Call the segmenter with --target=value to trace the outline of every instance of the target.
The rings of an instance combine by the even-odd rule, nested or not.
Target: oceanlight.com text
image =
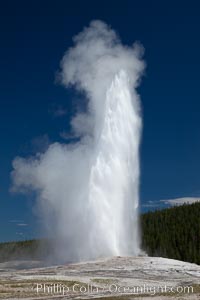
[[[139,286],[121,286],[114,283],[103,287],[96,286],[91,284],[87,284],[75,283],[69,286],[64,284],[57,283],[49,284],[43,283],[39,283],[34,286],[34,292],[41,294],[62,295],[66,295],[70,293],[75,294],[100,294],[104,293],[119,294],[136,294],[138,295],[143,294],[147,294],[152,295],[165,293],[174,294],[182,294],[182,293],[186,294],[193,293],[193,286],[169,286],[165,285],[161,286],[151,286],[146,284]]]

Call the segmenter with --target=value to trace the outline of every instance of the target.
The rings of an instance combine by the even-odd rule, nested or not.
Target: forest
[[[200,201],[189,205],[187,204],[180,206],[175,206],[171,208],[164,209],[146,213],[141,216],[142,242],[142,248],[146,251],[149,256],[159,256],[200,264]]]

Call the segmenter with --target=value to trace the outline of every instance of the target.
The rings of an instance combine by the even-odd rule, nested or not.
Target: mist
[[[47,150],[29,158],[16,157],[13,162],[12,178],[14,191],[25,193],[33,191],[36,198],[37,210],[44,223],[43,231],[54,239],[54,247],[57,259],[61,261],[77,261],[115,255],[138,255],[140,250],[138,222],[139,186],[139,149],[142,125],[140,103],[140,99],[136,91],[145,67],[142,57],[144,52],[141,44],[135,43],[131,46],[123,45],[115,31],[102,21],[93,21],[83,31],[73,38],[73,46],[67,50],[61,61],[58,79],[65,88],[72,87],[81,93],[87,100],[87,112],[80,112],[71,118],[71,126],[73,135],[79,138],[77,143],[54,143],[49,145]]]

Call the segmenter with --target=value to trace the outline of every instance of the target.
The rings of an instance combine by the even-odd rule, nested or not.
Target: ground
[[[95,299],[99,298],[104,299],[111,300],[150,299],[152,296],[155,300],[166,299],[190,300],[200,299],[200,266],[193,264],[180,261],[157,257],[114,257],[94,261],[46,267],[41,267],[41,262],[33,261],[16,261],[0,263],[0,299],[73,299]]]

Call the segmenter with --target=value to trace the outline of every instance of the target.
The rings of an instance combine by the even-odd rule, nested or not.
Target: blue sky
[[[166,199],[182,197],[200,197],[200,178],[199,174],[200,166],[200,101],[199,78],[200,56],[200,7],[197,1],[112,1],[47,1],[14,1],[8,4],[2,4],[0,21],[1,41],[0,58],[1,62],[0,119],[0,241],[34,237],[38,235],[39,222],[33,213],[34,199],[30,196],[12,195],[9,191],[11,185],[10,174],[12,167],[12,160],[18,155],[26,157],[44,149],[49,142],[63,141],[60,132],[69,130],[70,119],[76,110],[76,93],[72,90],[66,90],[55,82],[56,72],[59,68],[59,63],[66,49],[72,45],[72,37],[79,32],[94,19],[100,19],[111,25],[119,34],[123,43],[130,45],[136,40],[140,41],[145,49],[145,58],[147,65],[146,73],[138,90],[141,96],[144,127],[141,148],[141,179],[140,192],[141,204],[162,199]]]

